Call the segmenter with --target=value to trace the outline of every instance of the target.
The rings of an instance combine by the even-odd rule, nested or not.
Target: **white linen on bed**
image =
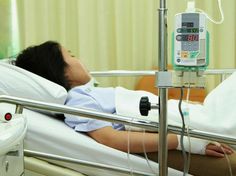
[[[87,161],[111,165],[124,168],[129,168],[128,162],[127,153],[108,147],[98,143],[94,140],[84,134],[76,132],[65,124],[64,122],[44,114],[43,114],[25,109],[23,112],[27,118],[28,124],[28,128],[25,139],[24,144],[25,149],[37,151],[69,157]],[[110,171],[79,166],[75,164],[72,164],[60,162],[54,162],[60,165],[76,170],[87,175],[94,176],[108,176],[112,175],[121,176],[125,175]],[[141,157],[133,155],[130,155],[131,162],[131,166],[134,170],[143,171],[147,172],[152,173],[149,168],[145,159]],[[14,112],[14,106],[0,103],[0,112]],[[173,169],[169,169],[169,175],[177,176],[183,173]],[[150,162],[155,171],[158,171],[158,164],[151,161]]]
[[[236,84],[236,72],[235,72],[231,75],[214,89],[206,98],[204,102],[204,109],[206,113],[206,114],[214,125],[216,129],[219,129],[221,133],[226,133],[233,136],[236,136]]]
[[[234,73],[224,81],[211,92],[206,97],[203,105],[199,104],[188,104],[184,102],[182,103],[182,107],[189,107],[189,111],[190,127],[196,129],[220,134],[229,136],[234,137],[236,136],[236,79],[236,73]],[[157,103],[159,98],[155,95],[144,91],[134,91],[126,89],[121,87],[116,87],[116,111],[118,115],[129,115],[135,117],[153,120],[158,122],[158,117],[159,115],[158,110],[150,110],[148,116],[141,116],[139,112],[139,102],[142,96],[148,96],[151,103]],[[179,100],[168,100],[168,124],[174,125],[181,126],[181,119],[178,107]]]
[[[140,113],[139,108],[139,104],[141,97],[146,96],[148,97],[150,102],[153,104],[158,104],[158,96],[146,91],[140,91],[142,90],[137,91],[126,89],[122,87],[117,87],[115,93],[115,97],[116,113],[119,115],[130,116],[131,118],[133,117],[135,118],[146,119],[158,122],[159,113],[157,109],[150,110],[148,116],[142,116]],[[173,120],[169,118],[168,119],[169,124],[175,125],[179,125],[181,124],[180,121],[179,121],[174,118],[174,120]],[[176,118],[176,114],[178,117],[178,110],[177,112],[172,110],[175,106],[175,104],[169,104],[171,111],[168,113],[173,113],[173,114]]]

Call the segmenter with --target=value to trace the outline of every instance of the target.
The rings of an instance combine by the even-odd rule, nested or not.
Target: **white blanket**
[[[236,137],[236,77],[236,73],[234,73],[219,85],[211,92],[206,97],[203,105],[197,104],[191,104],[187,105],[184,101],[181,107],[189,107],[190,127],[196,129],[211,132],[217,133],[234,137]],[[151,103],[158,103],[158,96],[144,91],[134,91],[126,89],[121,87],[116,87],[116,108],[117,114],[121,115],[130,116],[138,118],[146,118],[158,122],[158,110],[153,110],[149,111],[149,115],[146,117],[140,115],[139,110],[139,102],[142,96],[148,96]],[[168,100],[168,124],[176,125],[181,126],[181,119],[178,107],[179,100]]]

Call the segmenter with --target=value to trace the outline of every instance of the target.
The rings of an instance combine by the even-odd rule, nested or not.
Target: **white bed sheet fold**
[[[236,93],[235,89],[236,85],[236,72],[218,86],[206,97],[203,105],[199,104],[188,104],[183,101],[182,104],[182,110],[188,107],[189,111],[189,119],[186,120],[191,128],[195,129],[219,134],[224,135],[231,137],[236,137],[236,107]],[[141,116],[139,110],[139,102],[142,96],[148,96],[151,103],[158,103],[158,96],[148,92],[142,91],[134,91],[126,89],[121,87],[116,87],[116,110],[118,115],[126,115],[137,118],[146,119],[158,122],[159,114],[158,110],[150,110],[148,116]],[[182,127],[182,122],[178,107],[179,100],[168,100],[167,108],[168,110],[167,114],[168,118],[168,124]]]

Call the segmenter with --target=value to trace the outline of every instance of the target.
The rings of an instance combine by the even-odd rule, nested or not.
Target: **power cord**
[[[142,143],[144,155],[147,162],[148,166],[153,174],[155,175],[159,173],[155,173],[155,172],[151,165],[147,156],[145,144],[145,129],[143,129],[143,138]]]
[[[188,104],[189,105],[190,89],[190,84],[187,90],[187,93],[186,98],[187,108],[186,106],[187,111],[185,115],[186,115],[185,120],[187,119],[187,125],[186,123],[187,129],[187,133],[189,148],[187,163],[187,173],[189,172],[191,159],[191,143],[189,130],[190,122],[189,112],[189,108]]]
[[[130,126],[129,124],[128,128],[127,143],[127,152],[128,164],[130,171],[130,175],[134,176],[133,175],[133,168],[131,164],[130,153],[130,138],[131,126],[131,122],[133,122],[133,118],[134,120],[133,116],[130,122]]]
[[[224,20],[224,14],[222,6],[221,0],[218,0],[218,4],[221,16],[221,20],[219,21],[217,21],[213,19],[210,17],[209,16],[206,12],[201,9],[197,8],[195,9],[200,12],[201,12],[206,15],[207,18],[212,22],[216,24],[222,24]]]
[[[227,154],[226,155],[225,151],[221,145],[220,146],[220,147],[224,154],[227,161],[228,166],[229,168],[229,172],[230,176],[233,176],[232,170],[229,158]]]
[[[223,152],[226,159],[228,165],[229,171],[230,176],[233,176],[232,170],[230,162],[230,160],[224,149],[220,143],[218,142],[214,142],[216,141],[210,143],[213,144],[219,147],[220,147]]]
[[[183,88],[181,88],[181,93],[179,105],[180,114],[182,114],[181,116],[183,124],[182,128],[182,132],[181,135],[182,139],[180,138],[181,145],[184,161],[184,174],[185,176],[188,172],[190,167],[191,151],[191,144],[189,130],[190,118],[188,117],[189,115],[189,111],[188,113],[189,108],[188,105],[189,105],[190,87],[188,87],[187,92],[186,101],[187,105],[186,110],[187,108],[187,113],[186,111],[183,113],[181,108],[183,96]],[[223,152],[226,159],[228,165],[229,171],[230,176],[233,176],[232,169],[230,162],[230,160],[224,149],[220,143],[216,142],[210,142],[213,144],[219,147],[220,147]],[[189,146],[189,149],[188,158],[185,152],[184,144],[183,143],[183,138],[184,132],[185,126],[187,130],[187,134]],[[186,124],[186,119],[188,120]]]
[[[131,126],[131,122],[133,122],[133,118],[134,119],[133,117],[131,121],[130,120],[130,125],[128,127],[127,145],[127,152],[128,164],[130,171],[130,175],[134,176],[132,175],[134,174],[133,172],[133,168],[131,164],[130,153],[130,138]],[[147,162],[148,166],[153,174],[155,175],[156,174],[149,161],[146,150],[145,143],[145,129],[143,129],[143,136],[142,145],[145,158]]]
[[[188,174],[187,160],[187,156],[184,145],[184,139],[183,141],[185,130],[185,124],[184,115],[182,111],[181,104],[182,106],[183,94],[183,89],[181,86],[180,91],[180,98],[179,102],[178,107],[182,121],[182,127],[180,139],[180,143],[182,151],[182,153],[184,161],[184,166],[183,175],[186,176],[187,172]]]

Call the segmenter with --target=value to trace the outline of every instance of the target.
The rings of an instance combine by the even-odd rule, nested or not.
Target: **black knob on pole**
[[[139,106],[140,114],[143,116],[148,116],[149,110],[151,110],[151,102],[150,104],[149,99],[146,95],[145,97],[141,97]]]

